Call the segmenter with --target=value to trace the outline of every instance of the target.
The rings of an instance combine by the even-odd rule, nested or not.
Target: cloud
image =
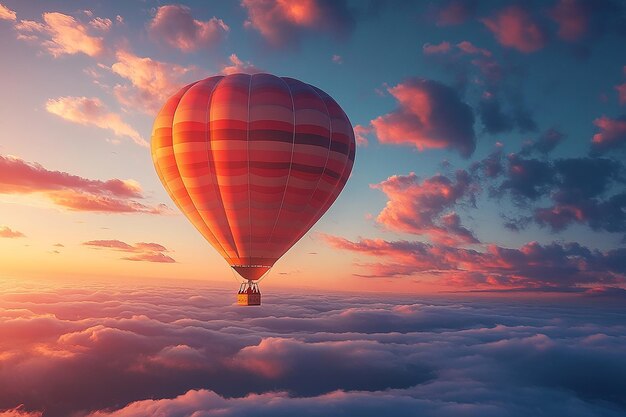
[[[453,0],[448,2],[445,6],[438,10],[436,22],[438,26],[449,26],[462,24],[474,14],[476,8],[477,2],[472,0]]]
[[[445,53],[450,51],[451,47],[450,43],[446,41],[444,41],[439,44],[435,44],[435,45],[428,43],[424,44],[422,49],[424,54],[434,54]]]
[[[336,64],[343,64],[343,60],[342,56],[335,54],[331,57],[331,61]]]
[[[537,130],[537,126],[530,112],[526,108],[522,100],[521,95],[517,93],[513,93],[514,98],[507,103],[503,104],[499,95],[487,91],[483,93],[478,105],[478,112],[486,132],[493,135],[501,133],[509,132],[516,128],[519,132],[524,133]]]
[[[120,258],[124,260],[137,261],[143,261],[161,263],[175,263],[176,261],[171,257],[165,254],[164,252],[169,252],[166,247],[156,243],[149,243],[141,242],[131,245],[119,240],[93,240],[82,243],[83,245],[95,248],[104,248],[133,254]]]
[[[480,243],[473,233],[461,225],[459,216],[453,212],[445,212],[452,209],[462,199],[473,201],[473,185],[467,172],[459,169],[453,180],[440,174],[421,180],[413,172],[406,176],[395,175],[378,184],[372,185],[373,188],[383,191],[389,199],[385,207],[376,218],[377,222],[392,230],[419,235],[427,235],[433,242],[449,245],[455,245],[473,243]]]
[[[57,12],[43,13],[43,23],[22,20],[15,26],[18,33],[18,38],[26,40],[37,41],[52,55],[56,57],[64,55],[72,55],[82,53],[93,57],[101,55],[104,50],[103,38],[89,35],[87,26],[76,20],[74,17]]]
[[[245,27],[253,28],[261,33],[264,38],[275,46],[296,45],[306,32],[325,32],[341,37],[346,35],[352,31],[355,19],[345,0],[301,0],[297,1],[275,0],[242,0],[241,4],[246,10],[248,14],[248,20],[244,23]]]
[[[555,231],[561,230],[573,223],[588,224],[593,230],[603,230],[611,232],[626,232],[626,193],[622,191],[614,192],[615,187],[619,188],[624,186],[623,165],[613,160],[598,158],[573,158],[554,161],[555,186],[551,193],[553,205],[547,208],[539,208],[535,210],[535,220],[542,225],[548,225]]]
[[[72,97],[68,96],[55,99],[49,99],[46,103],[46,110],[66,120],[86,126],[92,125],[104,129],[111,130],[116,136],[129,138],[138,145],[144,147],[148,147],[148,144],[135,129],[128,124],[124,122],[118,114],[109,112],[105,105],[98,98],[76,97]]]
[[[514,5],[506,8],[497,13],[495,17],[482,19],[483,24],[493,33],[500,44],[507,47],[516,49],[521,52],[528,53],[534,52],[544,47],[547,41],[547,34],[540,24],[533,20],[533,19],[527,11],[518,6]]]
[[[478,106],[478,112],[486,131],[490,134],[497,134],[505,132],[510,132],[513,128],[515,126],[513,118],[509,115],[504,113],[501,103],[493,94],[483,95]]]
[[[451,45],[448,41],[444,41],[435,45],[428,43],[424,44],[422,49],[424,54],[428,55],[439,54],[444,54],[449,53],[455,50],[462,54],[473,55],[481,55],[485,57],[491,57],[492,53],[486,49],[480,48],[468,41],[462,41],[455,45]]]
[[[600,131],[592,136],[592,150],[599,153],[603,153],[612,150],[622,148],[626,143],[626,114],[615,119],[603,116],[594,120],[594,124],[598,127]]]
[[[546,155],[552,151],[558,145],[562,142],[565,137],[563,133],[556,129],[550,128],[541,134],[538,139],[524,143],[520,151],[520,155],[529,155],[535,153]]]
[[[463,40],[455,44],[445,41],[437,45],[425,44],[423,48],[423,52],[427,58],[452,74],[455,80],[456,88],[461,91],[479,86],[486,88],[485,95],[494,95],[499,92],[505,80],[517,74],[515,69],[509,68],[510,64],[501,65],[490,50],[482,48],[467,40]]]
[[[473,128],[474,120],[471,108],[460,99],[456,91],[450,87],[433,80],[417,79],[411,79],[388,89],[389,93],[398,101],[399,106],[396,110],[372,120],[371,124],[380,143],[413,145],[420,150],[449,148],[457,150],[463,157],[469,157],[474,151],[476,144],[476,139]]]
[[[75,415],[96,417],[165,416],[315,416],[407,416],[456,417],[476,415],[549,417],[555,415],[616,417],[623,414],[626,364],[623,354],[624,327],[619,318],[620,305],[611,306],[599,290],[589,299],[584,294],[546,303],[513,297],[494,301],[469,295],[426,298],[379,294],[267,294],[276,301],[254,310],[232,307],[232,291],[200,285],[99,284],[95,287],[73,284],[58,288],[21,281],[0,294],[0,331],[5,336],[0,342],[0,409],[20,407],[22,413],[44,412],[47,417]]]
[[[1,4],[0,5],[0,20],[5,20],[16,21],[16,12]]]
[[[498,178],[504,172],[503,155],[502,145],[500,144],[495,151],[492,151],[488,156],[481,160],[473,163],[470,168],[470,172],[474,174],[478,173],[483,175],[488,179]]]
[[[369,142],[366,135],[370,134],[373,132],[373,128],[371,126],[355,125],[354,128],[355,139],[358,146],[368,146]]]
[[[626,104],[626,83],[614,87],[618,93],[618,95],[619,103],[623,105],[624,104]]]
[[[266,379],[275,381],[275,385],[278,390],[289,390],[293,395],[300,396],[320,395],[340,389],[352,391],[375,391],[406,387],[427,381],[433,377],[426,365],[407,367],[406,361],[398,351],[382,350],[378,344],[370,341],[339,341],[305,342],[293,338],[277,337],[269,337],[261,340],[258,344],[245,347],[234,356],[234,361],[252,376],[259,375]],[[320,367],[321,362],[327,366]]]
[[[51,171],[36,163],[30,163],[18,158],[0,155],[0,194],[39,194],[45,197],[57,205],[71,210],[116,213],[127,213],[136,212],[156,214],[161,214],[169,210],[163,205],[154,207],[136,201],[144,199],[140,185],[134,180],[111,179],[106,181],[88,179],[61,171]]]
[[[126,84],[119,84],[114,87],[114,94],[119,102],[130,109],[138,109],[149,114],[154,114],[170,96],[186,83],[182,80],[187,76],[196,73],[196,67],[184,67],[154,60],[148,57],[140,57],[128,51],[121,50],[116,53],[117,61],[111,66],[111,70],[117,75],[130,81],[130,85]]]
[[[526,159],[517,154],[510,154],[507,156],[508,168],[506,178],[499,186],[499,192],[510,192],[513,197],[518,201],[525,199],[532,200],[536,200],[542,197],[548,193],[556,182],[554,168],[550,162],[534,159]]]
[[[581,1],[577,0],[559,0],[555,6],[550,10],[549,15],[559,26],[558,35],[561,39],[568,41],[576,41],[585,36],[588,31],[589,21],[589,11]]]
[[[437,45],[425,44],[422,51],[430,61],[441,66],[444,70],[451,73],[454,78],[456,91],[482,91],[476,111],[486,132],[492,135],[509,132],[515,129],[522,133],[537,131],[537,124],[524,99],[525,94],[523,85],[525,81],[521,68],[510,60],[500,62],[489,49],[482,48],[467,40],[463,40],[455,44],[445,41]]]
[[[226,75],[234,74],[238,73],[253,74],[263,72],[262,70],[252,64],[248,61],[244,62],[240,60],[236,54],[231,54],[229,58],[231,65],[224,66],[221,72]]]
[[[28,412],[23,410],[23,406],[21,405],[19,406],[11,409],[5,410],[4,411],[0,410],[0,417],[42,417],[43,412]]]
[[[388,241],[380,239],[364,239],[354,242],[339,237],[324,235],[325,240],[334,248],[350,251],[382,259],[383,263],[361,265],[368,271],[364,276],[377,277],[389,277],[401,275],[435,277],[454,288],[488,289],[493,290],[510,288],[521,289],[551,289],[566,290],[582,286],[617,284],[624,285],[626,281],[626,265],[619,259],[626,253],[624,248],[603,252],[592,250],[577,243],[554,243],[543,245],[536,242],[530,242],[519,248],[507,248],[490,244],[485,252],[409,241]]]
[[[506,159],[507,167],[499,171],[505,178],[492,189],[492,193],[496,195],[510,194],[519,207],[530,209],[532,215],[531,219],[541,226],[548,226],[554,231],[560,231],[576,223],[586,225],[594,230],[613,232],[626,232],[626,194],[622,190],[625,181],[623,164],[616,160],[596,157],[568,158],[561,158],[549,161],[523,157],[522,153],[508,155]],[[541,204],[546,198],[551,202],[547,207]],[[476,165],[474,169],[479,169],[485,165],[481,163]],[[519,226],[523,226],[527,221],[522,221]],[[494,179],[500,175],[491,177]],[[538,207],[529,203],[535,203]]]
[[[12,230],[12,229],[6,226],[1,226],[0,229],[0,238],[18,238],[25,237],[25,235],[21,232]]]
[[[486,57],[491,57],[492,53],[484,48],[480,48],[468,41],[462,41],[456,45],[460,50],[467,54],[474,55],[482,55]]]
[[[189,52],[212,47],[221,42],[230,29],[221,19],[214,17],[207,21],[200,21],[193,18],[189,7],[181,5],[165,5],[158,8],[155,16],[149,25],[149,31],[152,37],[159,41],[163,41],[170,46],[179,49],[184,52]]]
[[[105,32],[109,31],[112,25],[112,23],[111,19],[105,18],[95,17],[94,19],[90,20],[89,24],[95,29]]]

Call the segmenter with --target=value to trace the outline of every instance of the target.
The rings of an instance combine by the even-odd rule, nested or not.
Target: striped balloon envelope
[[[324,91],[295,79],[267,74],[234,74],[225,76],[215,76],[187,85],[167,101],[155,119],[152,135],[152,157],[159,177],[172,199],[198,230],[237,272],[250,283],[262,277],[320,218],[337,198],[351,173],[355,156],[355,137],[350,121],[339,105]]]

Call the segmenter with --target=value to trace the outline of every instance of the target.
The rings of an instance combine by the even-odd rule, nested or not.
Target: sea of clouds
[[[265,291],[262,307],[240,307],[233,305],[235,289],[185,284],[90,283],[66,285],[0,280],[0,417],[96,417],[311,416],[524,416],[626,416],[626,302],[603,294],[595,298],[587,294],[559,297],[452,295],[430,297],[371,294],[341,294]]]

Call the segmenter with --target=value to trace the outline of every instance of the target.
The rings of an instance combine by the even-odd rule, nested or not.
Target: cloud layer
[[[548,305],[510,300],[504,302],[449,298],[422,299],[382,296],[267,293],[262,307],[254,309],[232,306],[233,290],[208,289],[204,287],[94,284],[89,290],[65,285],[59,288],[0,281],[0,330],[5,337],[0,341],[0,410],[20,408],[23,415],[63,416],[122,417],[156,415],[165,417],[194,416],[380,415],[449,417],[473,415],[514,416],[531,415],[620,416],[626,406],[621,394],[626,387],[626,363],[620,349],[626,340],[622,310],[606,302],[594,305],[592,298],[577,297]]]

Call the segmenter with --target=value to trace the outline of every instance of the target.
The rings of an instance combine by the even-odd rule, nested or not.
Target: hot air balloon
[[[238,304],[259,305],[261,299],[258,282],[272,267],[320,218],[334,202],[345,185],[353,166],[356,148],[353,129],[347,116],[333,98],[320,89],[295,79],[262,73],[253,75],[241,74],[213,76],[185,86],[168,100],[157,115],[152,132],[151,152],[157,174],[173,201],[203,236],[243,279],[238,294]]]

